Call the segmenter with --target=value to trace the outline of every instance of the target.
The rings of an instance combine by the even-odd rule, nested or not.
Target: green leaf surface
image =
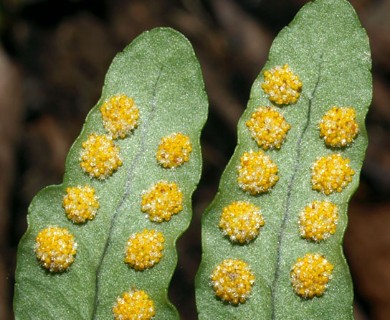
[[[367,136],[364,121],[371,100],[372,90],[370,49],[367,36],[350,4],[343,0],[318,0],[305,5],[290,24],[279,33],[272,45],[267,63],[253,84],[247,108],[238,125],[238,145],[221,179],[218,194],[203,216],[202,225],[203,257],[196,279],[199,319],[353,319],[352,309],[353,293],[352,284],[347,264],[342,251],[342,241],[347,222],[348,203],[359,182],[359,176],[367,144]],[[302,82],[302,92],[298,101],[291,105],[276,106],[291,126],[286,138],[280,149],[263,151],[277,164],[279,180],[269,192],[254,196],[242,190],[237,183],[237,167],[240,163],[240,157],[246,151],[259,149],[245,124],[258,107],[272,105],[261,86],[264,80],[264,71],[287,63]],[[244,260],[250,267],[255,276],[255,282],[250,296],[245,302],[237,305],[227,303],[216,297],[211,284],[210,276],[216,266],[227,258]],[[307,253],[320,253],[334,265],[332,277],[323,296],[310,299],[301,298],[293,290],[290,278],[290,270],[299,257],[303,257]],[[233,201],[249,201],[261,209],[265,223],[256,239],[246,244],[234,244],[222,232],[218,225],[223,208]],[[309,241],[300,237],[298,219],[303,208],[314,200],[329,200],[339,207],[339,220],[335,234],[320,242]],[[355,172],[351,183],[341,192],[336,192],[326,195],[311,188],[311,168],[316,159],[335,153],[350,159],[350,165]],[[343,148],[331,148],[326,146],[319,133],[319,124],[323,115],[333,106],[353,106],[356,110],[359,133],[352,144]]]
[[[100,100],[89,114],[82,130],[68,154],[64,179],[62,185],[45,187],[33,200],[28,213],[28,229],[20,243],[18,250],[14,306],[16,319],[113,319],[112,309],[117,297],[132,289],[144,290],[155,303],[156,319],[177,319],[179,314],[167,299],[168,286],[177,261],[175,242],[189,225],[192,213],[191,196],[199,180],[201,171],[201,155],[199,141],[200,131],[206,119],[208,104],[200,67],[190,44],[180,33],[168,28],[158,28],[142,34],[116,56],[108,71]],[[124,94],[134,99],[140,113],[138,126],[127,138],[114,140],[124,164],[107,179],[90,178],[80,167],[80,155],[82,144],[91,133],[105,134],[100,109],[102,103],[118,93]],[[35,239],[39,231],[49,226],[59,226],[68,229],[74,236],[78,246],[75,261],[67,271],[58,273],[49,272],[41,266],[34,253]],[[141,210],[141,193],[160,180],[176,182],[183,194],[183,210],[166,222],[151,222]],[[154,229],[163,233],[166,242],[161,261],[150,269],[135,271],[124,262],[126,242],[130,235],[145,229]],[[67,187],[87,184],[95,188],[100,204],[95,219],[82,224],[75,224],[66,218],[62,202]],[[192,148],[189,161],[174,169],[166,169],[157,163],[156,152],[161,138],[175,132],[182,132],[190,137]]]

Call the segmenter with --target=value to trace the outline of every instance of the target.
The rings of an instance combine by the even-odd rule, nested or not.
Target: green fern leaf
[[[353,290],[349,272],[341,245],[347,222],[347,205],[359,182],[359,176],[367,144],[367,136],[364,121],[371,99],[371,59],[367,36],[350,4],[343,0],[317,0],[304,6],[289,26],[283,29],[273,42],[266,65],[254,82],[247,108],[238,125],[238,145],[221,179],[218,194],[203,216],[202,227],[203,255],[196,281],[197,289],[197,303],[200,319],[352,319]]]
[[[201,162],[199,135],[206,118],[208,104],[200,68],[192,48],[187,39],[172,29],[158,28],[141,35],[116,57],[108,71],[100,100],[89,114],[82,131],[68,154],[63,184],[45,188],[32,200],[28,216],[28,229],[20,243],[18,250],[14,304],[16,319],[111,319],[122,315],[140,313],[141,318],[176,319],[179,315],[167,298],[168,285],[177,262],[175,243],[191,221],[191,196],[200,178]]]

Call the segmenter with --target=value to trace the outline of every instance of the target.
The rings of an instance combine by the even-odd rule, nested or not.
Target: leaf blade
[[[347,204],[358,184],[358,178],[367,143],[364,119],[371,100],[371,84],[369,48],[367,36],[348,2],[334,0],[318,0],[304,6],[290,25],[281,31],[272,45],[267,63],[253,85],[247,108],[238,125],[238,145],[221,179],[218,195],[203,216],[202,227],[203,257],[196,281],[197,289],[197,302],[200,319],[208,319],[212,314],[215,319],[238,318],[266,319],[297,319],[330,318],[337,313],[342,319],[352,318],[352,289],[350,277],[341,246],[342,238],[347,222]],[[265,151],[279,167],[279,181],[269,193],[254,197],[243,192],[237,185],[237,167],[242,154],[246,151],[259,149],[246,128],[245,124],[257,107],[271,105],[261,86],[263,79],[263,71],[288,63],[303,83],[302,95],[296,104],[279,108],[291,127],[286,140],[280,150]],[[351,146],[337,151],[351,159],[351,166],[356,172],[352,181],[342,193],[325,196],[312,189],[310,181],[310,167],[318,157],[336,152],[326,147],[319,137],[318,122],[331,105],[354,106],[358,112],[359,134]],[[226,258],[241,259],[249,263],[257,279],[247,302],[236,306],[225,304],[215,298],[209,277],[214,267]],[[307,252],[322,252],[335,266],[334,276],[325,294],[321,297],[306,301],[295,295],[291,287],[290,272],[293,263]],[[257,239],[246,245],[236,245],[229,242],[218,227],[219,219],[223,208],[233,200],[248,201],[260,207],[265,218],[265,225]],[[322,243],[315,243],[300,239],[297,220],[299,212],[312,200],[323,200],[329,199],[338,205],[340,216],[336,234]]]
[[[154,301],[158,317],[162,319],[178,318],[177,310],[169,303],[167,296],[168,285],[177,262],[175,242],[188,226],[191,219],[191,196],[200,178],[201,162],[199,135],[206,118],[207,103],[201,71],[191,45],[180,33],[168,28],[157,28],[141,35],[115,58],[108,71],[100,100],[88,115],[82,131],[68,154],[63,185],[47,187],[35,197],[29,209],[28,221],[29,227],[19,246],[14,302],[15,314],[18,319],[29,319],[31,315],[60,319],[107,319],[112,317],[112,308],[117,297],[135,287],[147,291]],[[92,132],[100,134],[105,134],[99,109],[103,102],[119,93],[133,97],[140,111],[139,127],[127,138],[115,141],[120,149],[123,165],[107,180],[90,179],[80,168],[79,161],[81,146]],[[78,245],[76,260],[67,272],[53,275],[42,269],[34,255],[34,240],[38,231],[48,225],[59,225],[67,228],[75,235]],[[175,181],[179,184],[184,196],[183,210],[169,221],[159,224],[150,222],[140,210],[142,192],[159,180]],[[163,259],[154,268],[136,272],[124,263],[124,257],[126,241],[131,234],[140,231],[145,228],[159,230],[165,234],[165,246]],[[61,205],[66,186],[89,184],[94,187],[99,198],[100,207],[95,219],[81,225],[72,224],[66,217]],[[190,137],[192,145],[190,161],[176,169],[165,169],[158,165],[155,155],[161,137],[178,131],[184,132]],[[34,290],[38,281],[46,290]],[[161,278],[156,282],[155,277]]]

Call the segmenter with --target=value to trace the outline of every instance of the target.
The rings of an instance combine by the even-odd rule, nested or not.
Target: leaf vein
[[[155,115],[157,107],[157,89],[163,70],[163,66],[161,66],[155,81],[153,88],[151,103],[150,115],[148,119],[144,124],[141,129],[140,147],[139,150],[133,159],[133,163],[129,166],[129,170],[128,175],[126,181],[125,190],[123,195],[112,217],[107,239],[104,246],[103,252],[99,261],[96,273],[95,283],[96,291],[95,289],[94,306],[92,319],[96,319],[97,309],[99,303],[98,296],[99,298],[100,279],[99,275],[100,275],[103,262],[105,256],[109,248],[111,241],[112,236],[115,232],[115,224],[116,218],[118,214],[121,210],[132,189],[132,184],[134,179],[135,169],[138,165],[140,159],[145,149],[145,138],[147,134],[150,122],[151,122]]]
[[[290,205],[293,186],[295,179],[300,167],[301,163],[300,159],[301,155],[301,147],[303,139],[311,121],[312,102],[315,97],[315,95],[320,83],[323,58],[322,53],[319,58],[318,69],[318,77],[316,81],[315,85],[310,96],[308,96],[308,108],[306,117],[306,121],[299,137],[296,144],[296,159],[295,164],[291,178],[288,184],[285,204],[285,208],[282,220],[280,231],[278,234],[277,249],[277,256],[275,270],[271,290],[271,311],[272,319],[276,320],[275,311],[276,296],[275,289],[279,280],[281,271],[281,249],[283,248],[285,239],[284,235],[287,224],[290,218]]]

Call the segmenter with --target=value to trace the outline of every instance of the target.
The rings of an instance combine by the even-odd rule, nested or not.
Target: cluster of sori
[[[311,168],[311,181],[312,189],[321,193],[326,197],[334,193],[341,193],[350,183],[355,172],[349,165],[350,161],[348,158],[343,158],[341,154],[342,150],[352,144],[359,131],[359,127],[356,118],[356,110],[352,107],[346,107],[332,106],[323,116],[319,124],[320,138],[323,138],[326,147],[332,150],[332,154],[317,158]],[[327,260],[323,253],[307,253],[306,255],[297,259],[290,272],[292,286],[297,295],[305,299],[322,296],[325,291],[332,276],[334,265]],[[325,200],[315,200],[305,206],[299,215],[299,231],[302,238],[315,243],[320,243],[335,234],[339,217],[337,205],[326,198]],[[335,149],[339,152],[334,153]]]
[[[261,87],[271,103],[269,105],[257,107],[245,124],[250,135],[257,144],[260,150],[248,150],[242,154],[237,170],[237,184],[243,191],[254,197],[268,192],[279,182],[278,167],[267,153],[268,150],[280,150],[291,127],[282,112],[282,107],[296,103],[301,96],[302,84],[300,79],[291,69],[289,65],[280,66],[276,66],[264,72]],[[250,297],[255,281],[255,275],[248,263],[240,259],[229,258],[224,260],[215,267],[210,277],[212,287],[217,297],[225,303],[236,305],[243,303]],[[321,253],[308,253],[304,256],[297,258],[296,263],[291,267],[290,276],[292,287],[295,293],[304,299],[308,299],[323,295],[331,278],[334,266]],[[225,236],[233,243],[245,245],[253,241],[259,234],[260,230],[265,224],[260,208],[248,201],[234,201],[223,209],[220,216],[219,227]],[[318,158],[311,167],[311,187],[326,196],[336,192],[341,192],[351,182],[354,171],[349,165],[349,159],[342,157],[340,153],[334,153],[330,155]],[[325,240],[335,233],[338,220],[338,208],[333,202],[317,200],[307,205],[299,216],[299,228],[300,236],[308,241],[318,243]],[[319,124],[320,138],[324,139],[326,146],[332,150],[345,148],[351,144],[358,133],[355,110],[351,107],[335,107],[326,112]]]
[[[118,139],[126,139],[138,126],[140,112],[133,99],[122,94],[117,94],[105,101],[100,108],[102,123],[106,132],[105,134],[91,133],[82,144],[79,161],[81,170],[92,179],[96,179],[103,182],[115,173],[122,165],[120,149],[114,142]],[[56,226],[49,226],[38,233],[35,244],[35,253],[42,266],[51,272],[66,272],[75,260],[77,249],[77,244],[74,237],[67,228]],[[183,195],[177,183],[162,180],[157,182],[140,195],[140,207],[152,223],[161,223],[170,221],[172,216],[183,210]],[[163,256],[165,238],[163,233],[151,228],[130,235],[125,246],[124,262],[137,271],[148,269],[159,263]],[[94,219],[99,209],[99,198],[94,188],[88,185],[68,186],[64,195],[62,205],[65,213],[70,222],[84,226],[88,221]],[[189,161],[192,150],[192,146],[189,136],[179,132],[162,137],[155,153],[156,163],[166,170],[177,168]],[[115,319],[150,319],[156,315],[154,303],[147,293],[141,289],[133,288],[117,299],[112,310]]]

